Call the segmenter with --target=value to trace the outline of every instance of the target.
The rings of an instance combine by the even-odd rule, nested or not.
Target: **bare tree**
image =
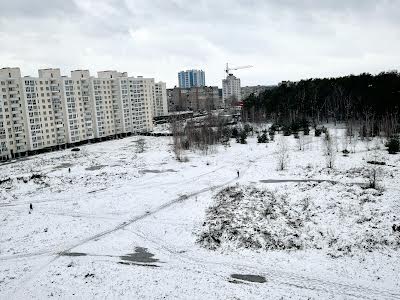
[[[350,143],[351,143],[352,153],[355,153],[356,151],[356,149],[359,137],[359,133],[358,131],[354,131],[354,134],[352,139]]]
[[[281,136],[278,140],[277,147],[277,156],[278,170],[283,170],[287,167],[289,160],[289,149],[285,137]]]
[[[372,166],[369,171],[368,180],[369,178],[369,186],[367,187],[371,188],[376,189],[378,184],[378,178],[381,170],[380,170],[379,166],[378,157],[379,153],[378,151],[380,148],[380,144],[378,139],[375,139],[375,140],[373,148],[372,161],[370,161],[370,162]]]
[[[171,129],[173,144],[172,142],[173,150],[173,151],[177,160],[180,161],[182,160],[182,150],[183,152],[182,145],[182,129],[181,131],[182,125],[177,118],[171,121]]]
[[[330,168],[334,168],[335,161],[336,157],[336,154],[335,147],[333,139],[334,139],[331,135],[328,129],[326,131],[324,141],[323,139],[324,145],[324,153],[326,157],[327,167]]]
[[[347,156],[348,152],[349,153],[348,149],[349,145],[349,137],[346,132],[342,135],[342,152]]]
[[[298,139],[297,140],[298,148],[300,151],[304,151],[305,150],[306,140],[306,139],[303,133],[299,133]]]

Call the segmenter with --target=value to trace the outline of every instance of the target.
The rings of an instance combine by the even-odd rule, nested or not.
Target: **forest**
[[[257,96],[252,94],[244,100],[243,121],[260,122],[268,120],[280,124],[290,124],[294,122],[308,122],[314,126],[329,122],[343,122],[354,125],[362,130],[365,135],[371,136],[381,134],[392,136],[399,133],[400,80],[400,75],[396,70],[373,75],[366,73],[335,78],[313,79],[302,80],[297,82],[284,82],[273,88],[265,91]]]

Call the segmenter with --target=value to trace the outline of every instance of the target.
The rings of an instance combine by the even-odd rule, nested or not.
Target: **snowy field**
[[[13,163],[0,165],[0,299],[92,298],[123,299],[400,299],[400,232],[393,231],[392,224],[400,224],[400,155],[388,155],[381,141],[367,143],[359,141],[348,146],[348,150],[356,150],[345,157],[341,152],[343,145],[343,129],[331,128],[331,133],[339,137],[335,145],[336,157],[333,169],[326,168],[322,137],[314,137],[313,130],[305,141],[304,150],[299,150],[297,141],[293,136],[285,137],[289,148],[286,170],[278,171],[277,162],[278,136],[269,144],[258,144],[255,136],[249,137],[246,145],[238,144],[232,139],[229,147],[219,146],[208,157],[196,152],[185,152],[188,162],[177,162],[171,151],[171,137],[134,137],[83,146],[79,152],[68,150],[38,155]],[[370,159],[387,163],[378,167],[378,189],[367,189],[371,167]],[[145,153],[136,153],[137,141],[143,138],[146,142]],[[30,202],[34,209],[29,213]]]

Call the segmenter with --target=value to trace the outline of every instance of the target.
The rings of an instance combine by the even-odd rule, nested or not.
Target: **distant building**
[[[222,96],[225,107],[228,107],[234,105],[242,99],[241,94],[241,88],[240,79],[236,77],[232,74],[230,74],[226,77],[227,78],[222,80]]]
[[[200,70],[185,70],[187,71],[182,71],[178,73],[179,88],[183,88],[200,87],[205,86],[205,75],[204,71]]]
[[[177,111],[208,111],[224,107],[223,106],[221,97],[219,95],[219,91],[218,87],[214,86],[209,87],[203,86],[205,87],[193,87],[189,89],[185,89],[177,87],[167,90],[168,96],[168,109],[170,112]]]

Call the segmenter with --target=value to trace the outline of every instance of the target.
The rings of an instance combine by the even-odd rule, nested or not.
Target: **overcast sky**
[[[242,85],[275,84],[283,80],[298,80],[303,78],[335,76],[365,72],[376,73],[386,70],[400,69],[400,0],[320,0],[200,0],[194,1],[176,0],[10,0],[1,2],[0,17],[0,67],[19,66],[24,75],[37,75],[37,68],[60,67],[64,76],[74,69],[89,69],[93,75],[100,70],[113,70],[126,71],[133,76],[141,75],[154,77],[158,80],[166,81],[169,88],[177,84],[177,72],[184,69],[198,68],[206,71],[206,85],[221,85],[226,61],[232,66],[253,65],[251,69],[239,70],[233,73],[242,79]]]

